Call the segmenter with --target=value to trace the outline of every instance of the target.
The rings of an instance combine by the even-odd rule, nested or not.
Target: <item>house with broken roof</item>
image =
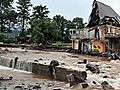
[[[120,43],[120,16],[109,6],[105,4],[98,1],[94,0],[92,7],[92,11],[89,17],[88,26],[87,24],[86,28],[82,29],[82,33],[80,34],[83,36],[78,39],[77,37],[77,40],[79,42],[77,46],[79,47],[80,51],[87,52],[97,52],[101,53],[105,52],[109,50],[115,51],[116,53],[120,54],[120,47],[119,49]],[[73,43],[75,40],[76,42],[76,38],[75,38],[73,39],[72,40],[72,45],[73,45],[72,48],[74,49],[73,44],[75,44],[77,43]]]

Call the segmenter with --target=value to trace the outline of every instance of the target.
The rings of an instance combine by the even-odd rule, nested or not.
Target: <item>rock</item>
[[[74,73],[70,73],[72,74],[67,75],[68,82],[70,83],[70,87],[78,84],[81,83],[85,82],[84,79],[85,78],[79,77]]]
[[[52,60],[50,63],[51,66],[59,66],[59,62],[56,60]]]
[[[89,85],[86,83],[82,83],[81,86],[82,84],[82,88],[87,88]]]
[[[88,60],[86,59],[84,59],[83,63],[86,64],[88,63]]]
[[[88,63],[87,59],[85,59],[81,62],[77,62],[77,64],[87,64]]]
[[[51,87],[55,85],[52,83],[50,83],[46,86]]]
[[[38,60],[34,60],[34,62],[40,62]]]
[[[96,82],[94,81],[91,83],[96,84]]]
[[[102,77],[104,78],[108,78],[110,77],[106,75],[104,76]]]
[[[9,80],[12,80],[13,78],[14,77],[9,77]]]
[[[5,48],[4,52],[5,51],[9,51],[9,49]]]
[[[22,89],[24,87],[22,86],[15,86],[14,90],[15,89],[18,89],[16,88]]]
[[[38,86],[37,85],[33,86],[33,89],[37,89],[36,90],[41,88],[41,86]]]
[[[25,85],[23,82],[22,85]]]
[[[61,90],[63,89],[57,88],[52,89],[55,90]]]
[[[86,71],[82,71],[81,74],[82,72],[82,77],[85,81],[87,77],[87,75]]]
[[[41,57],[39,60],[43,60]]]
[[[98,65],[87,64],[86,66],[87,70],[89,70],[93,73],[99,74],[100,73],[100,69],[99,69]]]
[[[104,85],[109,85],[107,81],[105,81],[101,83],[102,87]]]
[[[104,90],[116,90],[110,85],[109,84],[107,81],[105,81],[101,83],[101,85],[103,89]]]
[[[61,63],[62,66],[66,64],[65,63]]]

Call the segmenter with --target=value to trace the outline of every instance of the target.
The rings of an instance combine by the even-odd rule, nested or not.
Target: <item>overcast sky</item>
[[[90,16],[92,6],[91,6],[93,2],[93,0],[31,0],[31,1],[34,7],[35,6],[42,4],[42,5],[46,5],[50,12],[49,14],[49,18],[50,16],[51,18],[56,15],[60,15],[59,14],[63,16],[67,19],[71,20],[76,17],[81,17],[85,20],[83,21],[86,22],[88,21],[89,14]],[[119,3],[120,5],[120,0],[96,0],[102,2],[110,6],[120,15],[120,7]]]

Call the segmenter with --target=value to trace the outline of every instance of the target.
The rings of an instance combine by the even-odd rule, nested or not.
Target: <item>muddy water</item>
[[[47,77],[34,74],[33,74],[30,72],[23,71],[14,69],[1,66],[0,67],[0,77],[4,77],[2,78],[7,79],[10,77],[14,77],[13,78],[12,80],[0,80],[0,90],[29,90],[31,85],[31,88],[33,89],[30,89],[31,90],[53,90],[53,88],[65,88],[62,90],[68,90],[68,85],[63,82],[59,82]],[[33,86],[40,86],[40,88],[38,89],[34,89],[32,87]],[[22,89],[18,88],[15,87],[20,86],[22,87]]]

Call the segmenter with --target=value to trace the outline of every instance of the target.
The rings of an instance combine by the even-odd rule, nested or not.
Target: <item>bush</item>
[[[17,42],[16,38],[7,38],[9,39],[5,39],[4,42],[5,43],[16,43]]]

